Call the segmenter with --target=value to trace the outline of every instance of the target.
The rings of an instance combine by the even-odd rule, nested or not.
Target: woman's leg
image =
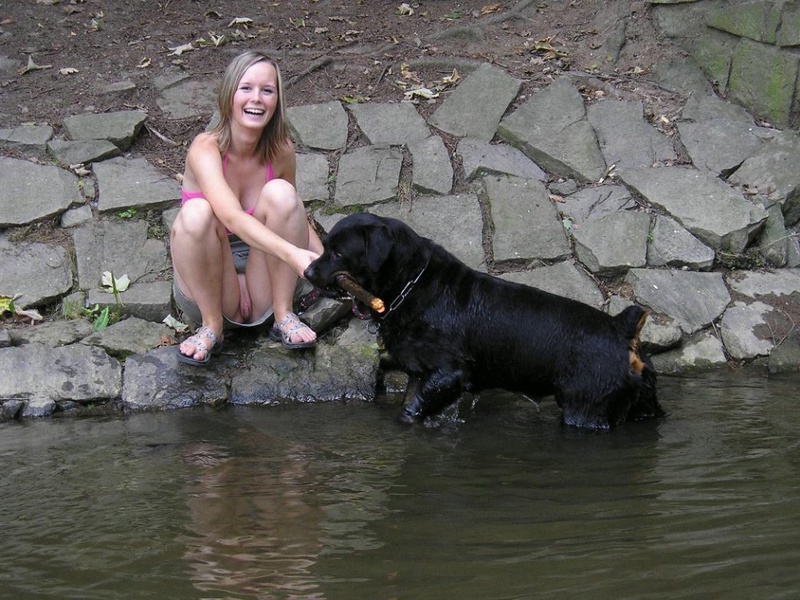
[[[207,201],[200,199],[193,199],[182,206],[172,227],[170,244],[175,281],[185,296],[196,304],[202,316],[202,325],[209,328],[221,341],[223,328],[223,313],[232,317],[238,317],[239,307],[239,287],[226,233]],[[187,340],[180,347],[180,353],[198,360],[205,360],[206,352]],[[208,348],[212,345],[211,340],[204,340]]]
[[[247,287],[250,293],[253,315],[260,316],[272,305],[276,324],[282,322],[287,315],[292,312],[293,299],[298,277],[290,266],[272,255],[251,248],[246,270],[247,276]],[[298,247],[308,248],[310,232],[305,209],[294,187],[285,180],[276,179],[267,183],[263,188],[253,215],[262,222],[275,233]],[[295,330],[289,341],[293,343],[308,342],[315,340],[317,335],[309,328],[304,326]]]

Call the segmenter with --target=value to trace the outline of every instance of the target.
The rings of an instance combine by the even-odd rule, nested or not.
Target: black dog
[[[412,424],[441,411],[464,393],[499,387],[536,398],[554,394],[565,424],[594,429],[607,429],[619,423],[664,415],[656,399],[656,374],[648,357],[639,348],[638,335],[647,315],[641,307],[631,306],[615,317],[579,302],[472,270],[432,240],[421,237],[402,221],[361,213],[344,218],[333,227],[325,241],[323,254],[305,270],[306,278],[327,293],[332,293],[337,276],[344,274],[387,303],[383,312],[371,310],[388,353],[410,375],[401,419]]]

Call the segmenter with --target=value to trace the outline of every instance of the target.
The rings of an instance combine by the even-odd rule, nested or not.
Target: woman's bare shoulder
[[[204,132],[197,135],[190,144],[189,152],[196,152],[200,153],[213,152],[219,153],[219,144],[216,136],[210,132]]]
[[[277,148],[272,164],[274,170],[277,176],[286,178],[290,173],[293,178],[296,165],[296,154],[295,147],[292,140],[288,139],[285,143],[281,143]]]

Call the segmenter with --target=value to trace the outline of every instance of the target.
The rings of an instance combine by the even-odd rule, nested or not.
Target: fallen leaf
[[[162,322],[179,333],[185,332],[189,329],[188,325],[187,325],[176,319],[171,315],[167,315]]]
[[[440,95],[438,93],[428,88],[422,87],[403,92],[406,100],[410,100],[418,96],[422,98],[429,99],[433,99],[438,97]]]
[[[74,173],[79,176],[88,176],[92,172],[82,164],[72,164],[74,165],[69,165],[69,169]]]
[[[43,319],[42,315],[35,309],[24,309],[16,311],[17,318],[28,318],[34,321],[42,321]]]
[[[141,60],[137,66],[139,68],[146,68],[150,66],[151,64],[151,59],[147,57],[146,57]]]
[[[481,16],[493,13],[498,11],[501,7],[501,3],[496,3],[494,4],[487,5],[481,8],[480,13]]]
[[[329,28],[325,27],[317,27],[313,30],[315,34],[322,34],[327,33],[329,32]]]
[[[122,292],[126,291],[130,284],[130,280],[126,274],[119,278],[114,277],[112,273],[108,271],[102,273],[101,282],[102,286],[111,291]]]
[[[253,23],[252,19],[244,17],[235,17],[228,25],[228,27],[232,27],[235,25],[241,25],[246,26]]]
[[[454,84],[458,82],[461,78],[459,74],[455,68],[451,74],[445,77],[441,80],[445,84]]]
[[[175,47],[170,47],[169,50],[171,50],[170,55],[175,55],[179,56],[186,52],[190,51],[195,49],[192,42]]]
[[[18,74],[23,75],[32,71],[52,68],[52,65],[38,65],[33,61],[32,56],[28,55],[28,62],[27,66],[20,70]]]
[[[158,347],[167,347],[176,345],[179,343],[177,339],[170,335],[166,334],[162,334]]]
[[[10,313],[12,316],[17,313],[14,304],[14,298],[7,296],[0,296],[0,318],[7,313]]]
[[[402,16],[410,16],[414,14],[414,12],[410,5],[406,3],[401,3],[398,8],[398,14]]]
[[[68,67],[67,68],[63,68],[58,71],[62,75],[68,75],[77,73],[80,71],[76,68]]]

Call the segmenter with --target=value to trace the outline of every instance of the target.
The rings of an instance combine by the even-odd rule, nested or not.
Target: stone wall
[[[749,109],[752,113],[780,128],[800,128],[800,0],[646,0],[661,31],[678,42],[686,49],[715,85],[720,93]]]

